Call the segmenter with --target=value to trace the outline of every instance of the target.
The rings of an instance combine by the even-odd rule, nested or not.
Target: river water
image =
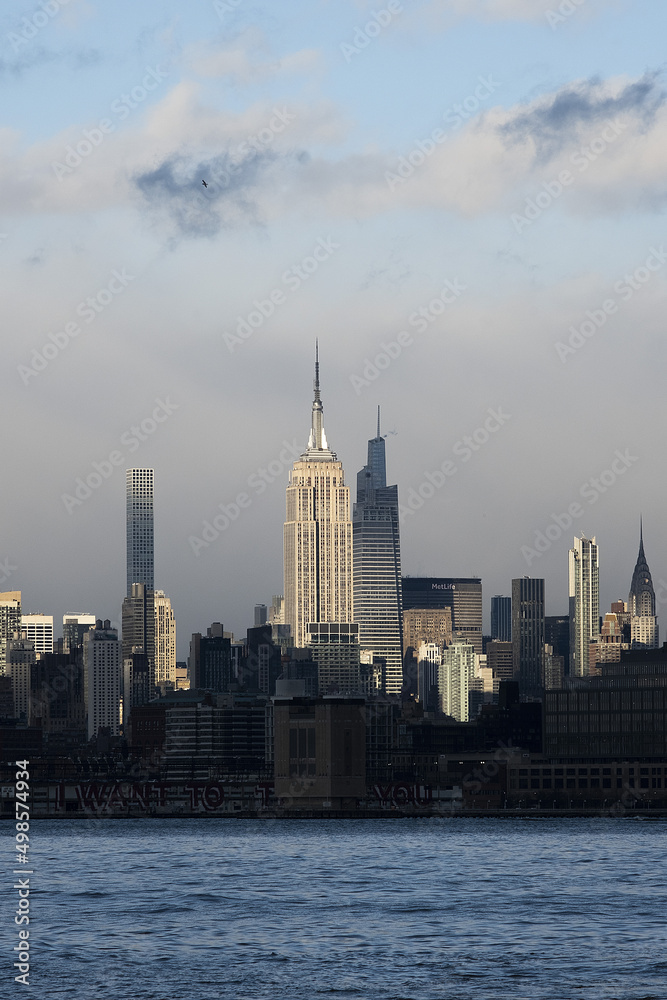
[[[528,1000],[642,1000],[667,998],[666,895],[667,822],[616,818],[532,820],[455,818],[371,820],[95,820],[41,821],[31,824],[30,988],[15,983],[7,962],[0,996],[59,998],[162,1000],[225,998],[407,1000],[524,998]],[[6,847],[15,830],[2,824]]]

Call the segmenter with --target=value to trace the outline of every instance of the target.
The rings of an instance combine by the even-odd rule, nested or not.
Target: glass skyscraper
[[[378,407],[377,436],[369,441],[367,464],[357,475],[357,497],[353,512],[353,619],[359,626],[359,645],[362,650],[369,650],[386,660],[386,673],[385,689],[388,694],[399,694],[402,686],[402,603],[399,524],[398,487],[386,485],[385,439],[380,435],[380,420]]]

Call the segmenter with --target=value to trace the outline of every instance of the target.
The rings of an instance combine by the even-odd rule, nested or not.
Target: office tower
[[[272,641],[272,626],[267,623],[247,630],[247,653],[241,669],[241,677],[245,688],[250,691],[258,691],[268,695],[274,695],[276,682],[282,671],[281,654],[281,648]]]
[[[156,590],[154,594],[154,603],[155,625],[154,630],[155,658],[154,683],[158,686],[175,686],[176,678],[176,626],[174,614],[170,600],[162,590]]]
[[[61,736],[63,749],[86,738],[86,705],[84,691],[83,648],[75,646],[66,653],[44,653],[31,668],[30,725],[38,725],[45,734],[49,734],[49,751],[53,752],[56,736]]]
[[[0,674],[6,673],[5,669],[8,641],[16,636],[20,636],[21,628],[21,591],[12,591],[8,592],[0,592]]]
[[[307,641],[312,659],[318,665],[318,687],[321,695],[334,694],[352,694],[360,692],[361,682],[360,647],[358,641],[358,623],[311,623],[307,633]]]
[[[153,689],[151,685],[151,676],[148,656],[139,648],[135,648],[128,657],[123,659],[123,683],[122,687],[123,721],[124,736],[128,737],[131,712],[135,709],[147,704],[153,699]]]
[[[521,695],[533,698],[541,696],[542,684],[543,652],[545,643],[544,580],[524,577],[512,580],[512,634],[514,675],[519,684]]]
[[[562,688],[564,679],[564,661],[563,657],[554,653],[553,647],[546,642],[543,651],[542,674],[542,687],[546,690],[552,690]]]
[[[307,449],[293,465],[286,493],[286,521],[284,527],[284,577],[285,621],[292,629],[292,644],[297,647],[307,646],[307,629],[311,623],[328,622],[348,623],[352,621],[352,530],[349,489],[345,484],[342,464],[328,446],[323,425],[323,408],[320,396],[319,365],[316,352],[315,376],[311,428]]]
[[[403,611],[403,635],[404,653],[411,649],[416,651],[422,643],[436,643],[441,649],[452,643],[452,617],[451,608],[413,608]]]
[[[68,653],[74,649],[83,646],[83,638],[85,634],[90,628],[94,626],[97,620],[95,616],[88,613],[68,613],[63,616],[63,653]]]
[[[20,633],[21,629],[21,591],[0,592],[0,639],[12,639],[16,633]]]
[[[545,616],[545,643],[549,645],[553,648],[553,655],[563,657],[564,669],[566,676],[570,665],[570,629],[569,616]]]
[[[149,664],[151,691],[155,685],[155,637],[156,619],[154,591],[149,589],[142,583],[133,583],[130,589],[130,595],[124,599],[122,607],[122,657],[123,661],[129,658],[135,650],[144,652],[148,658]]]
[[[154,590],[154,469],[127,469],[126,474],[126,510],[127,582],[126,595],[130,598],[132,585],[139,582],[149,590]]]
[[[599,633],[599,563],[598,550],[595,537],[588,539],[583,535],[579,538],[574,537],[574,546],[569,552],[570,672],[571,676],[584,676],[588,674],[589,651],[589,641],[596,639]]]
[[[463,643],[455,642],[449,647],[443,651],[439,671],[439,679],[438,683],[443,713],[452,717],[458,721],[465,722],[469,721],[469,694],[471,687],[471,682],[475,676],[475,649],[471,643]]]
[[[512,630],[511,597],[496,595],[491,600],[491,638],[503,642],[509,642],[512,638]]]
[[[282,595],[274,595],[268,613],[268,622],[273,625],[280,625],[284,624],[284,599]]]
[[[41,614],[25,614],[21,616],[21,634],[25,633],[27,639],[33,641],[36,654],[47,652],[53,653],[53,616]]]
[[[206,637],[198,633],[192,634],[188,667],[191,690],[207,690],[220,693],[227,692],[235,678],[232,670],[231,639],[225,635],[222,623],[214,622],[207,630]]]
[[[399,694],[402,686],[402,601],[400,555],[398,486],[386,486],[385,441],[380,432],[380,415],[378,406],[377,437],[368,441],[368,457],[366,466],[357,475],[357,498],[353,510],[353,620],[359,624],[359,644],[362,649],[371,651],[386,660],[386,694]]]
[[[630,615],[631,631],[631,644],[633,649],[652,648],[657,648],[659,644],[658,627],[655,611],[655,595],[650,572],[644,552],[643,541],[643,527],[640,520],[640,542],[639,551],[632,579],[628,602],[628,610]]]
[[[602,673],[597,667],[598,664],[616,662],[620,662],[622,652],[630,649],[630,644],[624,641],[623,627],[616,612],[605,613],[600,633],[595,640],[590,641],[589,648],[588,674],[594,675]]]
[[[94,628],[88,631],[84,637],[84,666],[86,682],[88,721],[88,739],[94,738],[102,727],[108,729],[111,736],[120,736],[120,713],[122,674],[123,669],[122,656],[122,646],[116,629],[112,629],[109,619],[103,621],[98,619]]]
[[[514,681],[514,668],[513,645],[511,641],[493,640],[487,644],[486,650],[487,666],[491,669],[494,679]]]
[[[7,639],[5,674],[11,678],[12,684],[14,704],[14,717],[28,720],[30,708],[31,686],[31,673],[36,660],[36,653],[34,640],[23,638]]]
[[[403,609],[451,608],[452,617],[453,639],[460,641],[470,642],[474,645],[476,654],[482,654],[482,586],[480,578],[420,578],[403,576],[402,583]]]
[[[257,604],[254,608],[254,627],[260,627],[267,623],[268,611],[266,604]]]
[[[422,642],[416,651],[417,667],[417,696],[426,711],[436,711],[439,707],[439,674],[442,658],[442,647],[435,643],[429,642]]]

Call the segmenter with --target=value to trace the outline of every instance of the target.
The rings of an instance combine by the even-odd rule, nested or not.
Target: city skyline
[[[2,397],[39,463],[22,460],[19,487],[2,496],[4,589],[22,589],[26,610],[60,615],[77,606],[117,620],[124,558],[120,504],[124,468],[155,468],[161,508],[156,514],[156,570],[185,635],[221,618],[238,634],[247,626],[251,609],[282,590],[283,491],[292,462],[304,449],[302,418],[310,372],[309,346],[317,334],[327,371],[327,415],[337,452],[347,471],[361,469],[377,406],[381,404],[391,472],[403,505],[433,491],[401,524],[403,574],[483,577],[485,595],[507,593],[510,581],[525,573],[544,579],[548,612],[567,611],[567,554],[573,534],[596,535],[602,550],[600,607],[626,595],[636,555],[635,525],[642,511],[659,612],[667,590],[667,537],[660,513],[664,476],[660,436],[665,278],[661,223],[667,108],[662,74],[664,6],[647,0],[640,19],[627,0],[609,7],[590,0],[561,21],[548,23],[549,2],[429,0],[406,5],[381,29],[365,0],[275,8],[204,4],[184,15],[174,0],[108,8],[88,0],[72,0],[43,26],[22,36],[25,8],[9,0],[0,15],[7,46],[0,230],[9,338]],[[643,429],[637,429],[630,381],[643,387]]]

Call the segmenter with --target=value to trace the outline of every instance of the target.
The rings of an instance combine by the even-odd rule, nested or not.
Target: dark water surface
[[[45,821],[32,824],[31,987],[15,984],[5,963],[0,996],[195,1000],[213,998],[421,1000],[478,998],[667,1000],[666,897],[667,822],[598,818],[530,821],[482,819],[279,821],[235,820],[127,820]],[[15,831],[3,824],[5,847]]]

